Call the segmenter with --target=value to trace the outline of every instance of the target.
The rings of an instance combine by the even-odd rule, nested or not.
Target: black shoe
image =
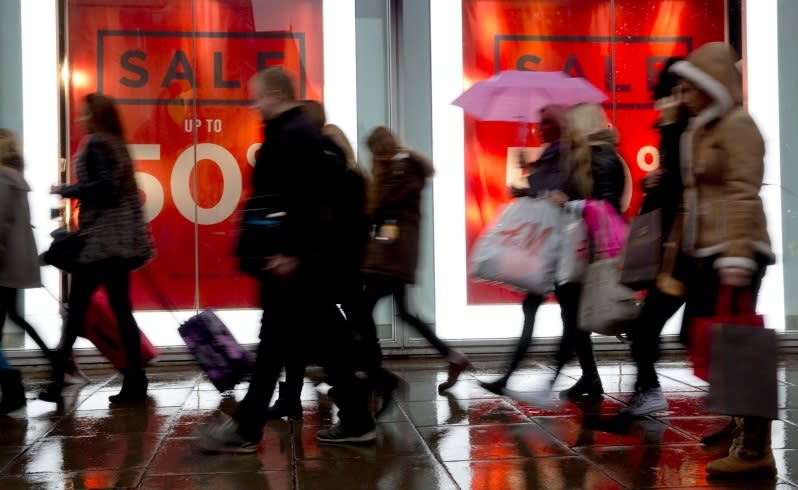
[[[303,418],[303,407],[299,401],[292,402],[288,402],[284,400],[278,399],[274,404],[267,409],[267,418],[272,419],[279,419],[284,418],[297,420]]]
[[[115,404],[132,404],[141,403],[145,401],[147,397],[148,380],[144,371],[141,371],[125,374],[121,391],[116,395],[109,396],[110,403]]]
[[[375,389],[376,394],[381,402],[380,406],[374,416],[378,418],[382,415],[389,409],[394,401],[394,395],[400,384],[400,379],[394,374],[389,371],[382,369],[380,373],[380,379]]]
[[[4,369],[0,371],[0,385],[2,388],[2,399],[0,402],[0,414],[4,415],[20,409],[26,405],[26,401],[24,387],[21,380],[21,373],[15,369]]]
[[[575,385],[570,388],[560,392],[559,397],[564,400],[575,399],[585,396],[601,396],[604,392],[603,387],[600,379],[597,373],[592,375],[584,375],[577,381]]]
[[[45,388],[45,390],[39,393],[38,398],[39,399],[46,402],[55,403],[59,406],[61,406],[65,403],[62,394],[63,382],[54,381],[48,384]]]
[[[715,433],[705,436],[700,439],[700,444],[705,445],[730,445],[734,432],[737,426],[733,418],[726,427]]]
[[[489,391],[495,394],[502,396],[505,394],[505,390],[507,382],[506,378],[500,378],[491,382],[487,382],[479,381],[480,386]]]
[[[318,431],[316,437],[319,442],[328,443],[370,444],[375,442],[376,438],[376,431],[374,426],[360,430],[355,430],[346,428],[339,423],[329,428]]]

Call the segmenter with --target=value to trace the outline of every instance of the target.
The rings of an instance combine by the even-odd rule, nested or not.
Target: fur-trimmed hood
[[[686,60],[677,62],[671,67],[670,71],[685,79],[690,81],[705,93],[711,97],[713,102],[697,116],[694,126],[700,127],[724,115],[735,107],[743,104],[743,96],[741,75],[735,65],[736,55],[731,47],[721,42],[712,42],[704,45],[689,55]]]

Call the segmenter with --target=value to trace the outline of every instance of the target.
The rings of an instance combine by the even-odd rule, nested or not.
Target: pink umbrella
[[[500,121],[526,123],[539,121],[539,112],[543,107],[553,104],[569,106],[581,103],[601,103],[607,99],[606,95],[582,77],[570,77],[561,72],[508,71],[501,72],[489,79],[477,82],[459,96],[453,103],[475,118],[481,121]]]

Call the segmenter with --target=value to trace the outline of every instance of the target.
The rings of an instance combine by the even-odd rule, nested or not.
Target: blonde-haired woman
[[[400,317],[418,330],[449,363],[448,380],[440,384],[439,389],[444,390],[454,385],[462,371],[470,365],[466,355],[452,349],[435,334],[431,327],[408,311],[406,293],[407,286],[414,283],[419,256],[420,206],[421,195],[427,179],[434,174],[432,162],[419,153],[403,148],[394,134],[387,127],[376,127],[368,137],[367,143],[372,155],[372,182],[368,198],[368,211],[376,230],[374,238],[369,241],[363,271],[365,275],[365,336],[373,349],[375,367],[379,366],[381,355],[376,329],[372,315],[373,308],[382,297],[390,296],[394,298]]]
[[[617,152],[617,133],[610,125],[602,108],[594,104],[578,104],[565,114],[565,137],[569,153],[569,172],[572,189],[570,194],[555,192],[550,198],[562,206],[569,200],[584,199],[606,200],[620,213],[625,181],[624,164]],[[601,395],[603,391],[592,348],[591,334],[578,328],[577,316],[581,285],[573,284],[574,293],[567,305],[561,302],[564,319],[567,315],[570,321],[564,321],[564,330],[556,360],[557,374],[576,352],[583,374],[574,386],[560,393],[560,397],[571,399],[586,395]]]

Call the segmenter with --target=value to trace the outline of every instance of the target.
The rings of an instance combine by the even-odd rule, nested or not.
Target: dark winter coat
[[[130,262],[131,269],[142,265],[153,256],[153,247],[148,227],[145,222],[138,187],[135,180],[133,163],[124,141],[109,135],[95,133],[88,137],[77,159],[77,184],[63,186],[59,192],[63,197],[80,200],[79,217],[79,228],[86,238],[78,261],[83,265],[110,259],[119,259]]]
[[[545,197],[546,193],[556,190],[561,191],[567,195],[571,196],[576,194],[574,186],[565,166],[562,156],[560,141],[554,141],[548,145],[538,159],[534,162],[532,171],[527,177],[529,185],[525,192],[528,197],[537,198]]]
[[[680,155],[680,138],[687,125],[687,117],[682,113],[674,122],[659,125],[660,141],[659,149],[660,157],[660,167],[661,175],[659,185],[645,190],[645,197],[641,209],[641,214],[650,212],[657,209],[661,210],[662,237],[663,241],[667,239],[674,222],[676,214],[681,206],[683,186],[681,178]]]
[[[28,196],[30,189],[23,177],[22,173],[14,169],[7,165],[0,165],[0,287],[17,289],[41,287],[38,256],[31,223]]]
[[[286,216],[281,230],[282,238],[276,253],[299,258],[304,267],[318,265],[325,240],[323,228],[323,212],[322,208],[324,175],[322,142],[320,131],[309,122],[300,107],[287,110],[264,124],[264,141],[257,156],[253,174],[252,196],[278,195]]]
[[[625,181],[624,166],[614,146],[608,145],[599,145],[593,147],[593,152],[591,164],[593,180],[593,189],[591,195],[587,196],[580,196],[580,198],[587,199],[607,200],[620,214],[622,212],[621,207],[621,200],[623,196]]]
[[[366,273],[382,275],[402,280],[407,283],[414,283],[419,255],[420,200],[427,179],[434,174],[432,163],[425,157],[415,152],[402,151],[390,160],[377,162],[382,167],[374,169],[374,202],[372,206],[373,221],[377,229],[387,222],[395,221],[399,231],[398,239],[392,242],[388,242],[371,239],[368,244],[363,270]]]

